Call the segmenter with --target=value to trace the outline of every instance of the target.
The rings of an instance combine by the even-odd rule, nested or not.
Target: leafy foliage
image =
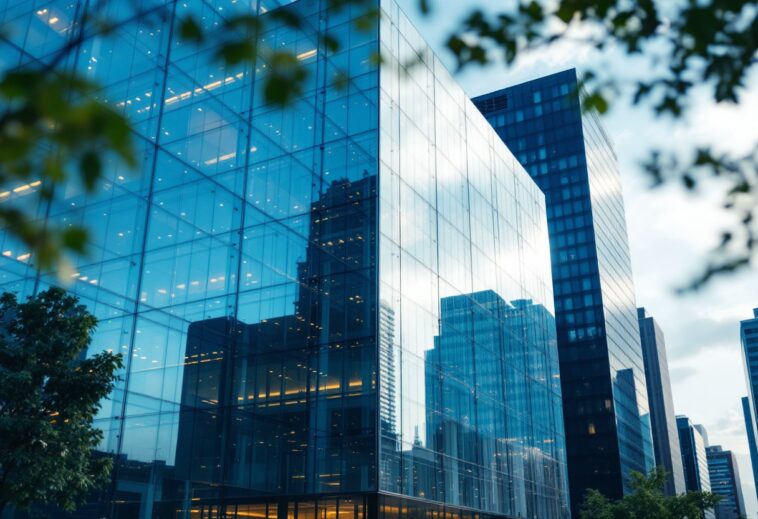
[[[634,105],[648,105],[655,115],[679,119],[686,115],[693,90],[703,87],[710,89],[712,97],[717,103],[739,103],[746,85],[746,80],[758,61],[758,12],[753,1],[745,0],[686,0],[682,2],[669,2],[662,0],[562,0],[556,1],[520,0],[513,7],[496,14],[474,9],[464,18],[447,42],[448,49],[456,56],[459,69],[495,61],[511,64],[526,52],[538,48],[547,48],[563,40],[577,41],[598,49],[613,47],[648,60],[650,67],[640,67],[641,77],[631,80],[631,100]],[[664,150],[653,150],[642,168],[653,176],[654,185],[679,181],[687,190],[693,190],[707,177],[724,179],[728,186],[724,208],[740,212],[738,228],[724,230],[722,242],[706,260],[703,270],[686,289],[690,290],[702,288],[715,276],[737,270],[750,264],[755,254],[754,237],[758,230],[751,211],[758,201],[756,178],[758,152],[745,157],[717,153],[713,144],[706,143],[687,156]],[[616,78],[603,78],[599,70],[585,70],[582,83],[586,92],[583,107],[605,113],[622,90]]]
[[[83,359],[97,321],[77,300],[60,289],[50,289],[20,304],[13,294],[6,293],[0,296],[0,439],[0,514],[8,503],[24,507],[35,501],[54,504],[68,510],[73,510],[83,494],[108,481],[112,460],[106,458],[93,459],[92,451],[102,439],[102,432],[91,425],[102,401],[112,390],[118,369],[122,367],[121,355],[105,352]]]
[[[647,476],[634,472],[631,476],[630,485],[632,492],[617,502],[612,502],[599,492],[595,490],[589,490],[587,494],[580,513],[581,519],[703,519],[706,511],[712,509],[718,504],[720,497],[712,493],[706,492],[690,492],[676,496],[665,496],[663,493],[666,477],[665,469],[659,468],[654,470]]]
[[[39,192],[43,201],[51,200],[55,191],[55,185],[77,177],[87,189],[92,190],[101,176],[104,151],[116,155],[129,165],[135,165],[136,159],[130,137],[130,126],[127,120],[93,98],[95,87],[74,74],[57,72],[46,67],[39,69],[27,69],[8,72],[0,80],[0,99],[8,107],[0,118],[0,185],[9,187],[4,197],[10,194],[11,189],[17,190],[30,186],[41,186]],[[66,228],[47,227],[20,208],[2,204],[0,208],[0,224],[4,224],[31,250],[35,252],[38,264],[44,268],[53,267],[61,250],[84,252],[87,239],[86,230],[78,227]]]

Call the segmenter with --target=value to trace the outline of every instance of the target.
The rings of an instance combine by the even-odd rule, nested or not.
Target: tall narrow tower
[[[613,499],[623,496],[630,471],[646,472],[654,466],[654,459],[643,357],[641,348],[619,170],[611,142],[594,114],[582,114],[576,71],[572,69],[490,93],[474,99],[476,105],[546,195],[566,435],[571,504],[576,515],[587,489],[595,488]]]

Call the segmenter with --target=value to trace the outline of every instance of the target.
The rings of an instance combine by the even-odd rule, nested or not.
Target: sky
[[[740,399],[747,392],[739,339],[739,321],[753,317],[752,309],[758,306],[758,272],[753,268],[734,275],[719,278],[697,293],[678,296],[676,288],[684,285],[701,270],[709,250],[719,241],[720,232],[732,222],[733,217],[720,208],[720,187],[712,183],[704,186],[693,196],[677,185],[652,190],[639,165],[656,145],[684,151],[700,144],[714,144],[722,151],[747,152],[758,140],[758,74],[752,74],[739,106],[716,105],[705,90],[692,94],[690,115],[678,122],[655,118],[648,109],[630,106],[623,98],[615,100],[603,122],[615,146],[621,171],[638,306],[644,306],[658,322],[665,334],[676,414],[684,414],[706,427],[711,445],[720,444],[736,453],[749,517],[756,517],[758,511]],[[500,64],[469,69],[455,77],[471,97],[575,66],[581,71],[591,67],[621,78],[649,70],[648,64],[611,50],[601,53],[574,43],[564,43],[549,49],[532,52],[511,66]],[[435,0],[431,15],[423,17],[415,10],[416,0],[398,0],[426,40],[452,70],[453,58],[444,52],[444,40],[461,16],[475,5],[495,13],[503,0],[455,2]]]

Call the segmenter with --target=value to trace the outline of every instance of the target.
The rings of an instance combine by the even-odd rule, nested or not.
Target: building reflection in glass
[[[487,509],[501,509],[522,517],[561,517],[564,504],[554,489],[563,488],[566,483],[563,434],[556,434],[556,425],[562,421],[554,319],[547,309],[528,300],[519,300],[508,303],[492,290],[445,298],[441,302],[440,336],[436,337],[434,348],[426,352],[426,400],[429,447],[441,471],[425,470],[430,454],[421,455],[419,446],[413,445],[413,482],[416,495],[435,495],[442,501]]]
[[[299,295],[292,315],[271,318],[250,325],[231,318],[218,318],[192,323],[189,328],[182,391],[182,408],[178,429],[176,475],[182,479],[208,483],[207,491],[196,489],[193,497],[215,497],[215,485],[224,484],[226,495],[304,494],[336,491],[357,491],[375,488],[376,370],[376,329],[375,284],[369,281],[374,244],[371,215],[375,212],[375,176],[355,182],[335,181],[312,208],[311,240],[321,246],[308,246],[305,260],[298,265]]]

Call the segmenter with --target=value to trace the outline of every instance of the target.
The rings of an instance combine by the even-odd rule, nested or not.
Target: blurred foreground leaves
[[[447,48],[455,57],[459,69],[494,63],[510,64],[534,49],[548,49],[566,40],[600,49],[612,48],[647,60],[651,67],[641,67],[640,77],[620,86],[617,79],[603,77],[600,70],[586,70],[582,80],[585,109],[603,114],[627,91],[632,103],[658,116],[680,120],[690,109],[693,90],[706,87],[715,103],[740,103],[748,76],[757,62],[758,8],[749,0],[687,0],[677,3],[660,0],[541,0],[516,0],[491,13],[473,7],[447,38]],[[3,202],[16,189],[36,187],[43,202],[53,200],[57,186],[75,180],[91,191],[101,178],[105,164],[112,158],[133,168],[136,162],[129,121],[95,99],[96,86],[60,66],[90,31],[107,37],[114,29],[112,22],[99,16],[83,17],[83,29],[48,63],[6,71],[0,79],[0,106],[4,107],[0,124],[0,223],[26,246],[36,265],[44,269],[58,268],[65,251],[85,252],[88,241],[86,228],[46,225],[44,216]],[[704,143],[688,156],[665,149],[653,150],[643,168],[657,185],[675,182],[692,191],[707,178],[722,178],[727,184],[724,207],[739,214],[737,227],[724,230],[719,246],[703,262],[703,271],[688,288],[701,288],[715,276],[743,268],[754,260],[756,224],[752,214],[756,203],[756,152],[743,157],[717,151],[717,143]],[[316,21],[303,18],[297,10],[284,7],[259,16],[253,13],[226,15],[208,30],[194,15],[182,15],[175,21],[175,32],[183,44],[214,48],[215,59],[229,66],[244,64],[265,68],[262,92],[267,104],[288,106],[301,94],[311,75],[303,57],[289,48],[272,48],[266,45],[265,31],[278,24],[297,30]],[[379,16],[377,0],[326,0],[335,11],[350,9],[356,29],[375,32]],[[337,53],[344,44],[335,32],[320,32],[316,53]],[[169,10],[138,13],[148,23],[159,24],[171,19]],[[445,8],[442,0],[418,0],[419,11],[426,13]],[[346,88],[348,75],[338,70],[332,79],[335,86]],[[102,8],[109,0],[102,0],[96,4]]]

